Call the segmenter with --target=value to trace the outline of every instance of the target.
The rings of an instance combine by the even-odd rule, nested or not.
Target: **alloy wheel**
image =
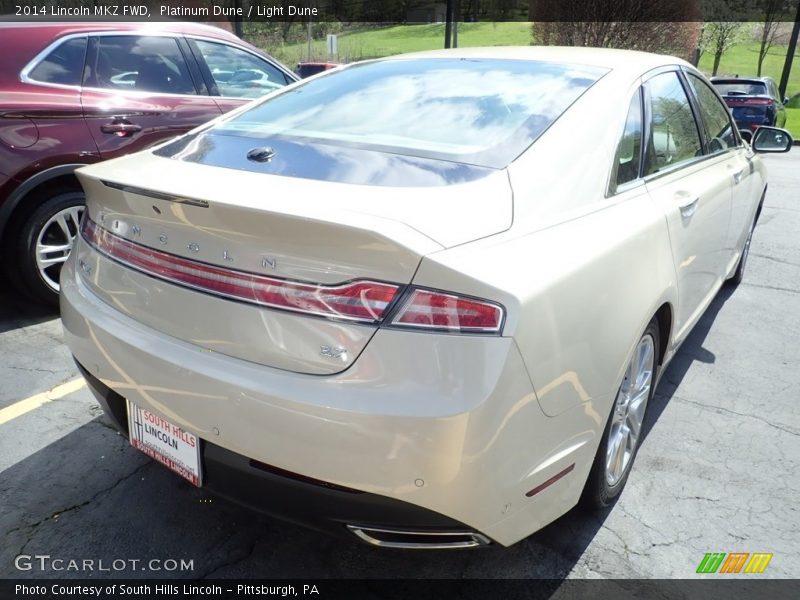
[[[60,292],[59,277],[61,268],[71,252],[80,227],[80,222],[84,210],[84,206],[72,206],[59,211],[47,220],[39,232],[36,241],[36,263],[41,277],[47,286],[56,292]]]
[[[655,362],[655,347],[653,337],[648,334],[641,339],[628,366],[616,399],[606,448],[605,463],[605,477],[609,486],[614,486],[623,478],[630,464],[639,441],[646,407],[652,387]]]

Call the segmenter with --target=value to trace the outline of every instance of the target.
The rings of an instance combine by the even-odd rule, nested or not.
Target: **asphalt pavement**
[[[0,537],[0,578],[49,577],[472,578],[692,577],[706,552],[761,552],[774,554],[762,577],[796,577],[800,571],[800,192],[800,147],[788,154],[767,157],[771,183],[760,222],[755,232],[745,283],[735,288],[724,287],[667,370],[646,417],[646,436],[624,493],[616,505],[602,514],[589,515],[575,510],[512,548],[492,547],[475,551],[411,551],[379,549],[279,522],[209,496],[137,452],[111,426],[82,382],[65,346],[57,313],[28,304],[9,290],[0,289]],[[90,569],[71,570],[69,561],[93,561]]]

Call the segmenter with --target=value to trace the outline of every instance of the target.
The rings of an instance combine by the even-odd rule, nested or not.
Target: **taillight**
[[[503,317],[503,309],[498,305],[486,301],[423,289],[413,289],[391,320],[392,325],[422,329],[468,333],[499,333],[502,325]]]
[[[370,323],[380,322],[400,286],[380,282],[361,280],[333,286],[303,284],[209,265],[156,250],[131,242],[112,233],[86,218],[82,230],[84,238],[97,250],[130,267],[163,280],[220,296],[269,307],[307,314]]]
[[[86,216],[81,231],[85,240],[99,252],[126,266],[165,281],[218,296],[303,314],[375,324],[382,323],[402,286],[364,279],[337,285],[318,285],[295,282],[211,265],[164,252],[135,243],[114,234],[93,222]],[[478,299],[412,287],[390,321],[389,325],[423,330],[468,333],[500,334],[505,311],[499,305]]]
[[[749,98],[742,101],[739,105],[742,106],[769,106],[773,104],[773,100],[768,98]]]

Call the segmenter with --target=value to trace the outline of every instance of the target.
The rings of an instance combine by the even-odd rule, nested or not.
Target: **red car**
[[[83,210],[83,192],[73,172],[80,166],[137,151],[183,133],[251,99],[298,80],[297,76],[266,54],[218,27],[186,23],[50,23],[44,24],[0,23],[0,257],[10,279],[34,299],[55,304],[58,297],[60,268],[70,252]]]

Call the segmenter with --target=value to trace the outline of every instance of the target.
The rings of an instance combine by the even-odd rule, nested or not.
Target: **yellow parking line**
[[[85,380],[81,377],[66,382],[55,387],[48,391],[40,393],[25,399],[18,401],[11,405],[0,410],[0,426],[41,406],[46,403],[63,397],[80,389],[85,386]]]

